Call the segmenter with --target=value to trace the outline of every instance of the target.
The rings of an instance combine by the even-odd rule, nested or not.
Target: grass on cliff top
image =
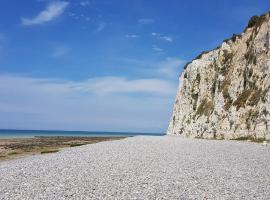
[[[248,23],[248,24],[245,30],[248,28],[257,27],[261,25],[265,20],[267,15],[269,12],[268,12],[264,14],[263,14],[260,16],[252,16]]]
[[[251,19],[249,21],[247,26],[244,30],[244,32],[249,28],[254,27],[258,27],[264,22],[267,15],[269,12],[267,12],[267,13],[260,16],[255,16],[251,17]],[[220,46],[217,46],[217,47],[213,49],[208,51],[204,51],[201,53],[196,57],[192,60],[188,62],[184,65],[184,69],[186,69],[188,65],[192,63],[192,61],[197,59],[201,59],[203,55],[207,53],[216,49],[220,48]],[[241,34],[233,34],[231,38],[223,40],[225,41],[223,42],[229,42],[227,41],[232,40],[234,42],[239,38],[241,37]]]

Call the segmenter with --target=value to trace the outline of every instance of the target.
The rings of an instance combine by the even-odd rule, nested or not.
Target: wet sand
[[[123,137],[68,137],[64,136],[44,137],[37,136],[39,137],[27,138],[10,138],[6,139],[0,138],[0,161],[8,160],[31,155],[50,153],[54,153],[59,151],[64,148],[79,146],[87,144],[91,144],[100,142],[104,141],[117,140],[125,138]]]

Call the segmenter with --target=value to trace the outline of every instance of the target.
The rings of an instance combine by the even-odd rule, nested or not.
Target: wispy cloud
[[[156,38],[160,40],[163,40],[169,42],[173,42],[174,38],[173,40],[173,37],[168,36],[164,35],[154,32],[152,32],[151,35]]]
[[[55,57],[61,57],[66,55],[70,53],[72,49],[70,47],[66,46],[55,46],[52,51],[52,56]]]
[[[88,21],[94,22],[94,19],[91,19],[90,17],[83,14],[77,14],[73,12],[69,12],[68,15],[69,17],[74,19],[77,20],[84,20],[90,22]]]
[[[154,51],[160,53],[164,51],[163,49],[155,45],[152,47],[153,52]]]
[[[150,24],[154,23],[156,21],[154,19],[150,18],[141,18],[143,19],[139,19],[138,22],[138,23],[143,25]]]
[[[167,58],[160,60],[153,61],[149,60],[141,60],[129,58],[118,58],[117,61],[119,62],[123,62],[125,66],[126,65],[130,66],[134,66],[134,69],[139,69],[138,73],[142,74],[141,73],[145,76],[151,76],[160,79],[160,78],[168,80],[177,80],[177,78],[181,70],[181,67],[186,61],[177,57],[167,57]]]
[[[69,4],[69,2],[63,1],[57,1],[49,3],[45,10],[41,11],[36,17],[32,18],[23,18],[21,19],[22,25],[28,26],[35,25],[40,25],[54,20],[64,13],[65,10]]]
[[[79,4],[84,7],[90,6],[91,5],[90,1],[86,1],[88,0],[84,1],[81,1]]]
[[[24,81],[30,83],[34,83],[32,84],[39,87],[42,86],[53,86],[54,90],[52,91],[63,93],[80,92],[92,94],[107,95],[115,94],[144,93],[146,94],[165,95],[174,93],[175,86],[171,82],[164,79],[147,78],[145,79],[128,79],[124,77],[114,76],[96,77],[85,80],[79,81],[69,81],[61,79],[32,78],[26,77],[16,76],[0,75],[0,82],[4,80],[8,81],[15,80]]]
[[[161,131],[166,129],[167,123],[171,112],[170,108],[172,104],[177,86],[168,81],[160,79],[127,79],[123,77],[99,77],[81,81],[74,81],[59,79],[34,78],[10,75],[0,75],[0,96],[5,97],[0,99],[0,127],[4,128],[43,129],[93,130],[124,131]]]
[[[68,16],[75,19],[79,19],[79,16],[76,14],[72,12],[70,12],[69,11]]]
[[[160,36],[159,39],[164,40],[169,42],[173,42],[173,38],[168,36]]]
[[[180,65],[184,63],[185,63],[185,61],[178,58],[173,58],[169,57],[157,64],[157,72],[161,74],[166,77],[177,77],[180,72]]]
[[[171,94],[172,93],[174,89],[173,85],[169,82],[165,80],[157,79],[139,79],[129,80],[125,78],[121,77],[100,77],[102,78],[98,78],[90,79],[85,82],[80,83],[73,87],[75,89],[83,91],[92,92],[99,94],[105,95],[115,93],[145,93],[161,95]]]
[[[96,33],[100,32],[105,29],[106,25],[106,23],[102,22],[100,22],[97,27],[94,31]]]
[[[140,36],[141,35],[133,34],[126,34],[126,36],[124,37],[129,38],[139,38]]]

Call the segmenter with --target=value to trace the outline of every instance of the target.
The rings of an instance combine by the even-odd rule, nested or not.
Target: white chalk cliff
[[[167,132],[169,134],[181,135],[193,137],[225,139],[242,138],[264,138],[269,137],[270,131],[270,12],[259,17],[252,17],[243,33],[234,36],[230,39],[224,41],[220,47],[208,52],[204,52],[191,62],[187,64],[179,79],[180,83],[175,102],[172,117]]]

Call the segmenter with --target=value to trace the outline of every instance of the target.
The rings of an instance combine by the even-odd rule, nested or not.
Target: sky
[[[72,130],[106,131],[151,132],[165,132],[169,122],[178,85],[178,79],[183,69],[184,64],[189,61],[203,51],[212,49],[221,44],[223,40],[230,37],[234,33],[240,33],[247,24],[251,16],[262,14],[270,10],[270,0],[207,0],[203,1],[191,0],[80,0],[0,0],[0,129]]]

